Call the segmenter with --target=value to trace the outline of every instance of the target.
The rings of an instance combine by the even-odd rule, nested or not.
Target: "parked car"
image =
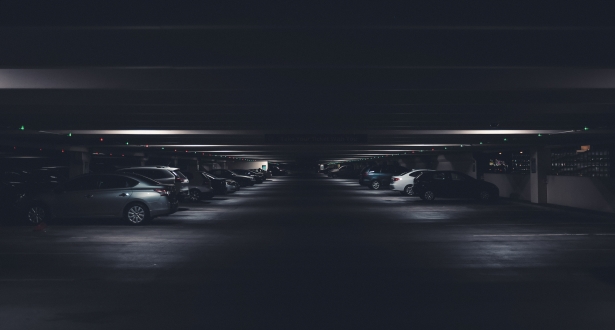
[[[255,178],[248,176],[246,176],[240,175],[230,170],[224,169],[215,169],[208,172],[208,173],[212,174],[218,177],[224,178],[231,179],[239,183],[241,187],[246,186],[251,186],[255,184],[256,180]]]
[[[5,217],[14,219],[20,217],[25,210],[28,201],[34,193],[41,191],[52,189],[61,183],[67,181],[66,174],[63,167],[45,167],[32,170],[19,170],[15,169],[9,170],[5,170],[0,173],[0,217]]]
[[[189,198],[189,179],[177,168],[165,166],[143,166],[141,167],[132,167],[120,169],[116,173],[134,173],[142,175],[163,184],[171,184],[175,185],[177,194],[179,199]]]
[[[256,183],[263,183],[265,180],[264,175],[255,172],[251,170],[235,169],[232,170],[232,171],[237,174],[247,176],[254,177]]]
[[[431,201],[438,197],[443,197],[458,198],[465,197],[476,198],[482,201],[493,201],[499,197],[499,190],[494,184],[487,182],[475,179],[465,174],[454,171],[434,171],[432,172],[426,172],[414,179],[414,184],[413,188],[414,194],[419,196],[423,200]]]
[[[390,189],[395,191],[399,191],[402,195],[411,196],[414,194],[412,187],[413,187],[415,178],[422,174],[423,172],[430,171],[434,171],[429,169],[414,169],[409,172],[403,173],[398,176],[391,177],[390,185]]]
[[[269,171],[264,170],[260,168],[256,168],[256,169],[251,170],[257,173],[259,173],[263,175],[264,180],[268,180],[266,179],[271,178],[271,172]]]
[[[209,173],[205,171],[201,171],[200,174],[206,177],[210,180],[212,188],[215,194],[223,195],[228,193],[232,193],[239,190],[239,184],[235,181],[230,179],[222,178],[216,176]]]
[[[205,176],[203,176],[200,172],[196,172],[196,175],[190,172],[186,172],[184,175],[188,178],[189,182],[189,193],[186,199],[191,202],[197,202],[203,199],[210,199],[214,197],[215,193],[210,179]]]
[[[360,175],[359,180],[359,184],[366,185],[371,189],[377,190],[382,189],[390,184],[391,177],[406,172],[410,172],[407,168],[397,165],[379,165],[375,166],[370,166],[363,169]]]
[[[288,171],[277,166],[273,165],[269,167],[269,169],[271,172],[273,176],[282,175],[287,175],[288,173]]]
[[[172,213],[173,195],[173,186],[165,185],[144,176],[119,173],[113,174],[98,174],[82,175],[56,187],[52,190],[39,193],[33,196],[25,212],[26,220],[32,224],[37,224],[53,218],[121,218],[129,225],[142,225],[155,217]]]
[[[240,190],[240,184],[235,181],[227,178],[225,182],[226,184],[227,193],[232,193],[237,191]]]
[[[329,170],[328,176],[332,178],[355,178],[359,173],[359,171],[347,165],[344,165],[340,167],[341,168]]]

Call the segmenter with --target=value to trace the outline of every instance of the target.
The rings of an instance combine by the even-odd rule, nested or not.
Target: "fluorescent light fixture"
[[[266,134],[315,134],[312,132],[303,132],[299,131],[293,132],[282,132],[255,130],[165,130],[161,129],[157,130],[146,129],[126,130],[118,129],[116,130],[55,130],[39,131],[41,132],[61,134],[70,134],[68,133],[87,135],[93,134],[100,135],[216,135],[239,134],[251,134],[255,135]],[[319,134],[351,134],[386,135],[491,135],[506,134],[510,135],[537,134],[553,134],[574,132],[576,131],[548,130],[522,130],[517,130],[382,130],[355,132],[323,132]]]

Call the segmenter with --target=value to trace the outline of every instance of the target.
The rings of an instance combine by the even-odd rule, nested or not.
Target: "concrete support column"
[[[89,173],[89,167],[91,159],[91,156],[89,152],[75,151],[70,151],[69,175],[69,178],[73,178],[80,175]]]
[[[549,149],[543,147],[541,148],[535,148],[531,150],[530,167],[530,181],[531,203],[547,203],[547,175],[550,169],[551,163],[551,155]]]

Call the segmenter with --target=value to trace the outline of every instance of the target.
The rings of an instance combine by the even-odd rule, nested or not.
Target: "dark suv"
[[[467,198],[476,198],[482,201],[493,201],[499,197],[499,190],[494,184],[487,182],[475,179],[465,174],[454,171],[435,171],[431,172],[425,172],[414,179],[413,193],[424,200],[431,201],[438,197]]]
[[[359,179],[359,185],[367,185],[371,189],[377,190],[382,189],[390,184],[391,177],[405,172],[409,172],[408,169],[399,165],[378,165],[366,167],[361,171]]]

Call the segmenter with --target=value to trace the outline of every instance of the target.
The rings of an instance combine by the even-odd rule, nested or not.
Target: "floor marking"
[[[482,234],[474,235],[472,236],[483,237],[522,237],[543,236],[597,236],[615,236],[615,234],[587,234],[589,233],[577,234],[564,233],[562,234]]]

